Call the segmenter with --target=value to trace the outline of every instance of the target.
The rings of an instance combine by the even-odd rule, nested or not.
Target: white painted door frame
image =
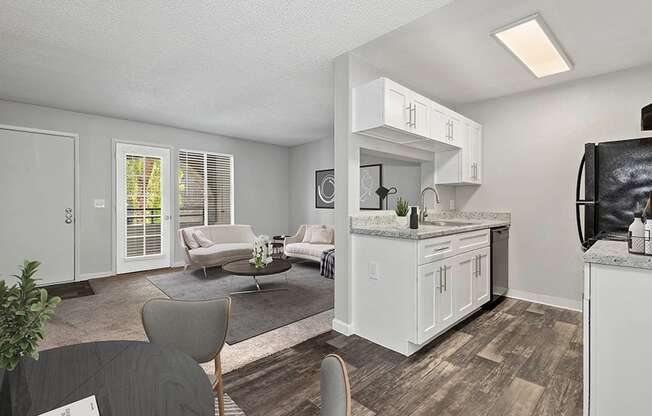
[[[74,211],[73,215],[74,253],[74,277],[73,281],[79,280],[80,260],[79,252],[80,248],[80,234],[78,225],[81,217],[80,204],[79,169],[79,134],[73,133],[50,130],[39,129],[19,126],[0,124],[0,130],[4,130],[40,134],[47,136],[67,137],[73,140],[74,144]]]
[[[163,214],[169,216],[168,222],[167,233],[166,232],[169,257],[163,267],[172,267],[174,261],[175,251],[176,219],[175,221],[176,202],[177,194],[175,184],[175,173],[177,168],[174,156],[174,147],[139,141],[119,139],[113,139],[112,148],[112,218],[112,267],[114,275],[118,273],[119,238],[117,228],[119,223],[118,214],[118,192],[117,188],[118,172],[118,154],[117,150],[119,145],[134,146],[140,146],[164,150],[168,151],[168,165],[169,169],[168,176],[168,181],[169,185],[167,214]]]

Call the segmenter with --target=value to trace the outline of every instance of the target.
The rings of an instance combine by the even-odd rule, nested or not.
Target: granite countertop
[[[388,238],[408,239],[417,240],[425,239],[454,234],[477,230],[510,225],[511,219],[509,213],[448,212],[444,213],[431,213],[427,221],[444,221],[465,222],[469,225],[457,226],[447,226],[420,224],[418,229],[414,230],[409,228],[402,227],[398,224],[394,215],[384,215],[351,217],[350,224],[350,233],[355,234],[371,235]]]
[[[648,256],[639,254],[632,254],[628,252],[628,246],[627,242],[621,241],[598,240],[591,248],[584,253],[584,261],[587,263],[592,263],[646,269],[652,269],[652,256]]]

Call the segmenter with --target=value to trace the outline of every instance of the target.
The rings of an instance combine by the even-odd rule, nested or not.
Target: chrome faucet
[[[437,191],[435,187],[434,186],[432,187],[427,187],[422,190],[421,195],[421,207],[419,216],[420,218],[420,222],[424,222],[428,216],[427,209],[425,205],[424,198],[425,192],[429,190],[434,191],[436,204],[440,204],[440,199]]]

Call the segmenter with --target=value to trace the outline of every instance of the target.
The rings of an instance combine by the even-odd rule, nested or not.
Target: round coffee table
[[[276,274],[285,273],[285,279],[287,284],[287,273],[292,267],[291,263],[284,259],[274,258],[272,262],[261,268],[256,268],[253,264],[249,263],[249,259],[231,262],[223,265],[221,269],[237,276],[251,276],[253,279],[256,286],[256,290],[234,292],[230,294],[260,293],[272,291],[287,290],[287,288],[283,288],[265,289],[261,288],[260,284],[257,278],[263,276],[275,275]]]

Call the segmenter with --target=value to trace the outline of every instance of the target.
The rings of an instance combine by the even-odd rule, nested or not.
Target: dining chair
[[[228,330],[231,308],[231,299],[227,297],[218,299],[198,301],[188,301],[158,298],[147,301],[143,306],[141,313],[142,323],[149,341],[156,344],[176,349],[187,354],[200,364],[214,360],[215,364],[215,376],[209,375],[213,389],[218,398],[219,415],[224,416],[224,393],[222,377],[220,353],[224,345]]]
[[[348,376],[344,361],[337,354],[329,354],[322,360],[320,374],[320,385],[321,405],[320,416],[351,416],[351,394]]]

